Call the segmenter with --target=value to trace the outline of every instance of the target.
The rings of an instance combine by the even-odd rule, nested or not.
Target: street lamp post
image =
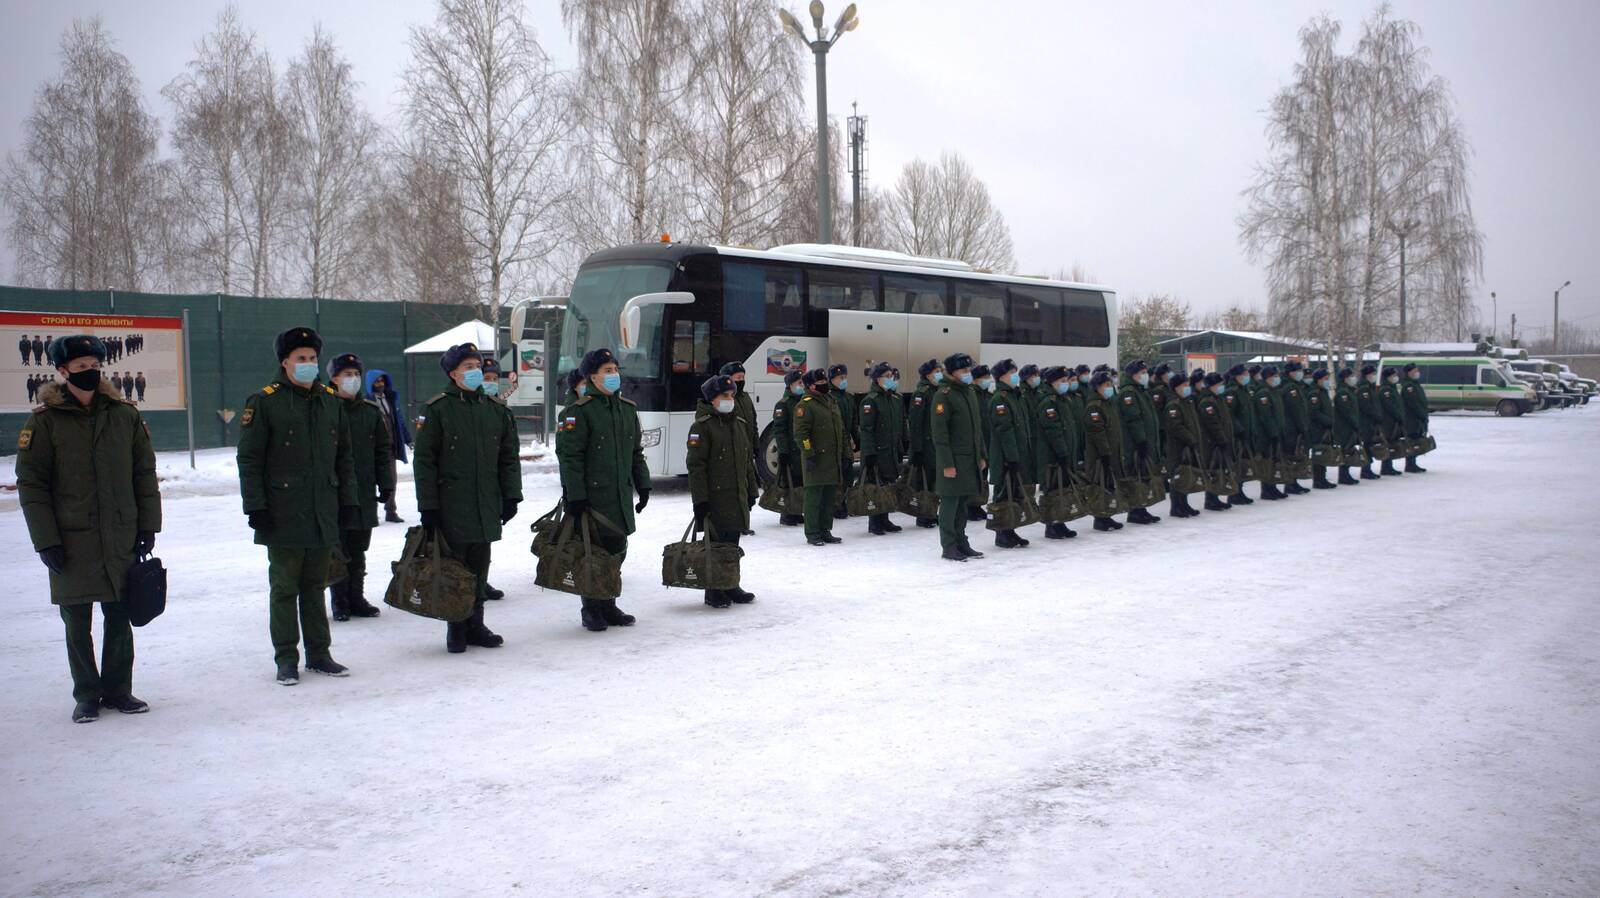
[[[1498,342],[1498,337],[1497,328],[1498,324],[1497,301],[1497,293],[1492,290],[1491,297],[1493,308],[1493,313],[1491,335]]]
[[[1419,225],[1419,221],[1413,219],[1397,226],[1392,220],[1388,222],[1388,227],[1397,233],[1400,243],[1399,317],[1399,341],[1403,343],[1407,340],[1406,272],[1406,242],[1410,232]]]
[[[784,29],[806,45],[814,53],[816,68],[817,98],[817,175],[819,243],[832,243],[832,224],[829,139],[826,82],[826,57],[828,52],[844,33],[854,30],[859,24],[854,3],[850,4],[836,21],[831,34],[823,25],[824,4],[820,0],[811,0],[808,10],[816,32],[816,39],[808,39],[800,22],[786,10],[780,8],[778,12]]]
[[[1552,334],[1552,345],[1551,352],[1554,354],[1559,352],[1559,298],[1560,292],[1572,283],[1569,279],[1554,291],[1553,327]]]

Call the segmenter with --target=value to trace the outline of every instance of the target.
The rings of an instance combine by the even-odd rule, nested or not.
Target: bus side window
[[[945,284],[938,279],[906,275],[885,275],[883,291],[884,296],[883,311],[939,315],[946,314]]]
[[[863,272],[816,268],[807,268],[809,308],[811,324],[809,331],[814,335],[827,333],[827,313],[829,309],[872,311],[878,310],[876,275]]]
[[[954,285],[955,315],[981,318],[981,341],[991,343],[1008,343],[1005,287],[982,282],[958,281]]]
[[[728,261],[724,263],[723,282],[723,324],[725,329],[732,331],[781,334],[799,334],[804,332],[804,308],[801,300],[799,269],[787,266]]]
[[[1009,313],[1010,317],[1009,336],[1006,342],[1025,345],[1057,345],[1062,343],[1061,334],[1062,309],[1064,302],[1062,291],[1056,288],[1012,285],[1010,289]]]
[[[1062,338],[1060,342],[1064,345],[1102,347],[1110,346],[1110,334],[1105,295],[1097,291],[1079,290],[1065,290],[1065,305],[1063,309]]]

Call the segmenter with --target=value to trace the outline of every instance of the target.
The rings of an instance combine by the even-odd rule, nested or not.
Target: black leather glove
[[[638,501],[635,506],[636,513],[642,512],[649,502],[650,494],[650,489],[638,491]]]
[[[57,545],[46,548],[39,552],[40,559],[50,571],[58,575],[63,572],[66,561],[66,554],[63,546]]]
[[[136,557],[141,557],[150,555],[155,544],[156,536],[153,531],[139,531],[137,536],[136,543],[134,548]]]
[[[422,525],[430,537],[438,528],[442,526],[442,515],[440,511],[436,509],[428,509],[420,512]]]
[[[589,505],[588,500],[564,500],[564,507],[567,515],[576,518],[588,511]]]
[[[504,524],[508,522],[516,516],[519,504],[519,500],[507,498],[503,500],[501,512],[501,523]]]
[[[247,513],[249,526],[259,534],[265,534],[272,529],[272,521],[270,512],[265,509],[258,509]]]
[[[341,530],[351,530],[358,529],[360,520],[360,511],[358,506],[350,505],[352,506],[341,506],[338,515],[338,523]]]
[[[710,504],[708,500],[704,502],[697,502],[693,504],[692,511],[694,518],[698,521],[704,521],[710,510]]]

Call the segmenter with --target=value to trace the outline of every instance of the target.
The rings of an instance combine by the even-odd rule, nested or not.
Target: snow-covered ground
[[[632,545],[623,604],[639,625],[594,635],[579,628],[576,598],[535,589],[526,527],[559,493],[547,459],[525,461],[525,508],[497,550],[492,581],[509,594],[487,614],[508,645],[447,656],[442,625],[388,609],[380,618],[335,624],[335,655],[354,676],[275,686],[266,617],[264,551],[252,544],[230,484],[229,453],[212,452],[191,476],[184,453],[162,458],[170,495],[158,548],[171,573],[168,614],[139,632],[135,689],[153,713],[74,726],[60,622],[11,493],[0,493],[0,555],[11,599],[0,648],[8,699],[0,759],[0,893],[56,895],[1127,895],[1600,895],[1600,588],[1595,565],[1600,525],[1600,413],[1584,409],[1517,418],[1439,415],[1428,473],[1142,528],[1001,552],[965,566],[941,561],[931,531],[868,538],[863,520],[839,523],[843,545],[816,549],[760,511],[744,566],[755,605],[712,611],[693,593],[658,586],[660,547],[681,534],[690,506],[681,482],[661,483]],[[397,553],[405,527],[388,524],[374,534],[376,568]]]

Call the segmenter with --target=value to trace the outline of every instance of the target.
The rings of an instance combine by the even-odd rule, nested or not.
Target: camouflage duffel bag
[[[663,550],[662,579],[664,586],[694,589],[735,589],[740,583],[740,560],[745,552],[737,545],[710,541],[708,528],[703,528],[701,520],[693,520],[686,531],[681,541],[666,545]]]
[[[1386,461],[1393,457],[1393,449],[1389,443],[1381,440],[1368,445],[1367,449],[1372,459],[1378,461]]]
[[[1150,507],[1157,504],[1166,498],[1167,490],[1166,480],[1158,469],[1150,472],[1143,477],[1143,507]]]
[[[1327,444],[1317,444],[1310,449],[1310,463],[1315,466],[1328,467],[1338,466],[1342,455],[1341,451],[1338,447]]]
[[[1040,520],[1048,524],[1067,523],[1087,515],[1089,510],[1085,507],[1081,484],[1074,478],[1064,475],[1059,467],[1053,465],[1046,479],[1046,486],[1039,504]]]
[[[557,505],[544,515],[532,522],[530,529],[533,534],[533,539],[529,550],[537,557],[542,547],[553,542],[559,530],[565,514],[563,501],[558,500]]]
[[[425,617],[450,622],[461,622],[472,614],[477,600],[477,579],[474,573],[452,555],[442,535],[436,532],[430,539],[424,527],[415,526],[408,529],[401,559],[391,564],[393,576],[385,592],[384,602],[392,607]]]
[[[928,487],[926,471],[919,465],[908,465],[903,471],[898,482],[898,495],[897,510],[902,513],[925,519],[937,518],[939,503],[939,495]]]
[[[1284,476],[1286,481],[1309,478],[1313,477],[1312,462],[1306,454],[1298,454],[1293,458],[1282,462]]]
[[[1203,491],[1205,487],[1205,474],[1200,468],[1192,464],[1185,463],[1177,466],[1176,471],[1171,482],[1171,490],[1181,494],[1185,494]]]
[[[1245,483],[1262,480],[1264,475],[1270,478],[1270,460],[1253,455],[1241,457],[1238,473],[1239,479]]]
[[[1426,433],[1423,437],[1412,439],[1412,456],[1419,456],[1432,451],[1438,447],[1433,436]]]
[[[758,504],[763,509],[782,515],[797,515],[803,513],[803,493],[801,488],[794,487],[786,465],[779,472],[774,481],[766,486],[759,499]]]
[[[892,484],[885,484],[878,482],[876,476],[869,479],[864,468],[856,482],[847,489],[845,495],[847,512],[853,516],[871,516],[888,513],[896,510],[899,503],[896,487]]]
[[[1343,449],[1338,466],[1356,467],[1366,465],[1369,459],[1365,450],[1360,445],[1354,445]]]
[[[1083,505],[1093,517],[1107,517],[1127,511],[1129,508],[1118,489],[1107,486],[1103,479],[1089,479],[1080,484],[1080,493]]]
[[[621,532],[599,513],[589,510],[575,520],[569,515],[563,522],[554,540],[540,547],[536,569],[535,584],[543,588],[574,594],[588,599],[615,599],[621,595],[621,558],[594,544],[592,519]]]
[[[327,569],[326,579],[324,588],[328,588],[346,580],[348,576],[348,566],[349,558],[340,545],[335,544],[332,548]]]
[[[1233,469],[1225,466],[1217,466],[1206,470],[1204,483],[1205,491],[1220,496],[1230,496],[1238,492],[1242,485]]]
[[[984,507],[989,514],[986,524],[987,529],[994,531],[1010,530],[1033,524],[1040,520],[1040,511],[1034,496],[1034,490],[1021,482],[1020,477],[1013,477],[996,490],[994,500]]]

